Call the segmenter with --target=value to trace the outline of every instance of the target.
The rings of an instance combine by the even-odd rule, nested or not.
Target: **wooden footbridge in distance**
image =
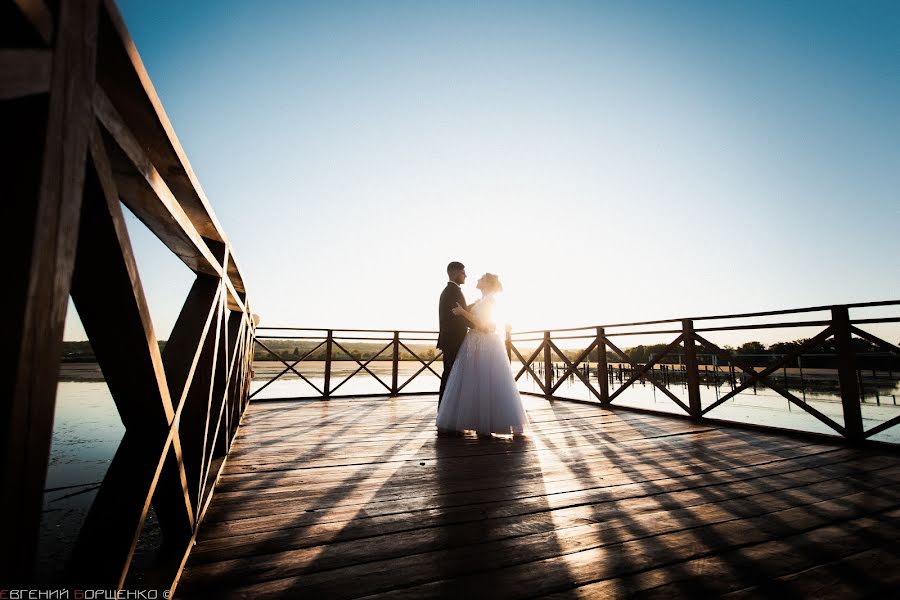
[[[507,343],[517,379],[530,385],[524,396],[533,431],[526,439],[436,436],[436,390],[415,385],[440,373],[440,356],[423,357],[415,343],[434,341],[434,332],[259,328],[232,247],[201,189],[113,0],[15,0],[0,8],[0,111],[3,127],[3,179],[14,236],[6,236],[12,318],[2,411],[0,589],[135,589],[135,582],[185,598],[661,597],[890,597],[900,591],[900,463],[897,445],[876,440],[900,424],[900,416],[872,419],[861,393],[860,355],[853,340],[865,340],[896,362],[900,349],[871,331],[899,320],[896,301],[666,320],[508,334]],[[72,297],[125,427],[125,434],[87,515],[61,582],[34,581],[33,571],[51,438],[65,311]],[[160,353],[122,212],[122,203],[197,275],[164,352]],[[823,343],[831,348],[841,403],[831,413],[798,396],[777,373]],[[772,391],[831,434],[732,422],[722,408],[756,385]],[[791,327],[815,333],[793,352],[761,368],[713,342],[716,332]],[[264,381],[253,382],[253,352],[281,338],[311,341],[313,349],[298,357],[277,356],[276,384],[289,376],[308,384],[311,395],[263,399]],[[622,349],[629,335],[664,338],[665,350],[646,363],[634,363]],[[700,353],[715,356],[717,369],[740,373],[727,393],[711,399],[704,392],[708,372]],[[162,540],[151,566],[135,564],[135,552],[153,510]],[[651,385],[665,405],[663,412],[620,405],[638,385]],[[657,367],[674,354],[683,357],[680,385],[666,386]],[[379,344],[380,353],[365,359],[345,350],[350,340]],[[346,381],[372,376],[377,394],[349,393]],[[321,378],[301,368],[317,352],[325,354]],[[611,377],[608,354],[630,367],[623,378]],[[563,394],[573,380],[587,395],[575,401]],[[349,355],[353,371],[338,373],[335,360]],[[374,362],[390,361],[390,376],[382,378]],[[582,344],[576,357],[560,346]]]

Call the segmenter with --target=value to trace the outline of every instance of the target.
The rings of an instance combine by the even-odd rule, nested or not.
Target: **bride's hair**
[[[497,275],[492,273],[484,273],[484,294],[493,293],[498,293],[503,291],[503,287]]]

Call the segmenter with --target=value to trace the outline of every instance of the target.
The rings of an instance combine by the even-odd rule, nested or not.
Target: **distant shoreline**
[[[61,365],[58,381],[63,382],[103,382],[104,378],[98,363],[94,361],[65,361]],[[280,361],[257,361],[255,363],[256,378],[268,378],[285,367]],[[373,367],[378,363],[391,363],[391,358],[372,361]],[[349,360],[335,360],[334,363],[345,363],[356,365],[355,361]],[[405,361],[401,358],[400,362],[417,363],[415,359]],[[305,361],[306,364],[322,361]]]

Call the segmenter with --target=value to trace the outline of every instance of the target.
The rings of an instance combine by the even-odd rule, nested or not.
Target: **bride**
[[[503,290],[497,274],[486,273],[479,280],[476,287],[482,292],[482,298],[467,309],[458,306],[453,309],[454,314],[462,316],[470,322],[470,328],[464,339],[449,376],[436,419],[438,430],[442,432],[474,430],[481,436],[488,436],[492,433],[520,435],[525,432],[528,422],[510,366],[503,341],[497,333],[492,317],[496,294]]]

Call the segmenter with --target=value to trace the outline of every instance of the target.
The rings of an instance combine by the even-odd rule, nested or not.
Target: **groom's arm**
[[[450,309],[451,310],[457,306],[469,311],[471,305],[467,305],[465,297],[460,289],[457,290],[456,298]],[[455,318],[460,319],[467,328],[475,327],[469,319],[463,315],[453,315]]]
[[[455,317],[452,313],[452,309],[455,304],[454,295],[445,290],[440,296],[439,305],[439,324],[441,329],[444,329]]]

